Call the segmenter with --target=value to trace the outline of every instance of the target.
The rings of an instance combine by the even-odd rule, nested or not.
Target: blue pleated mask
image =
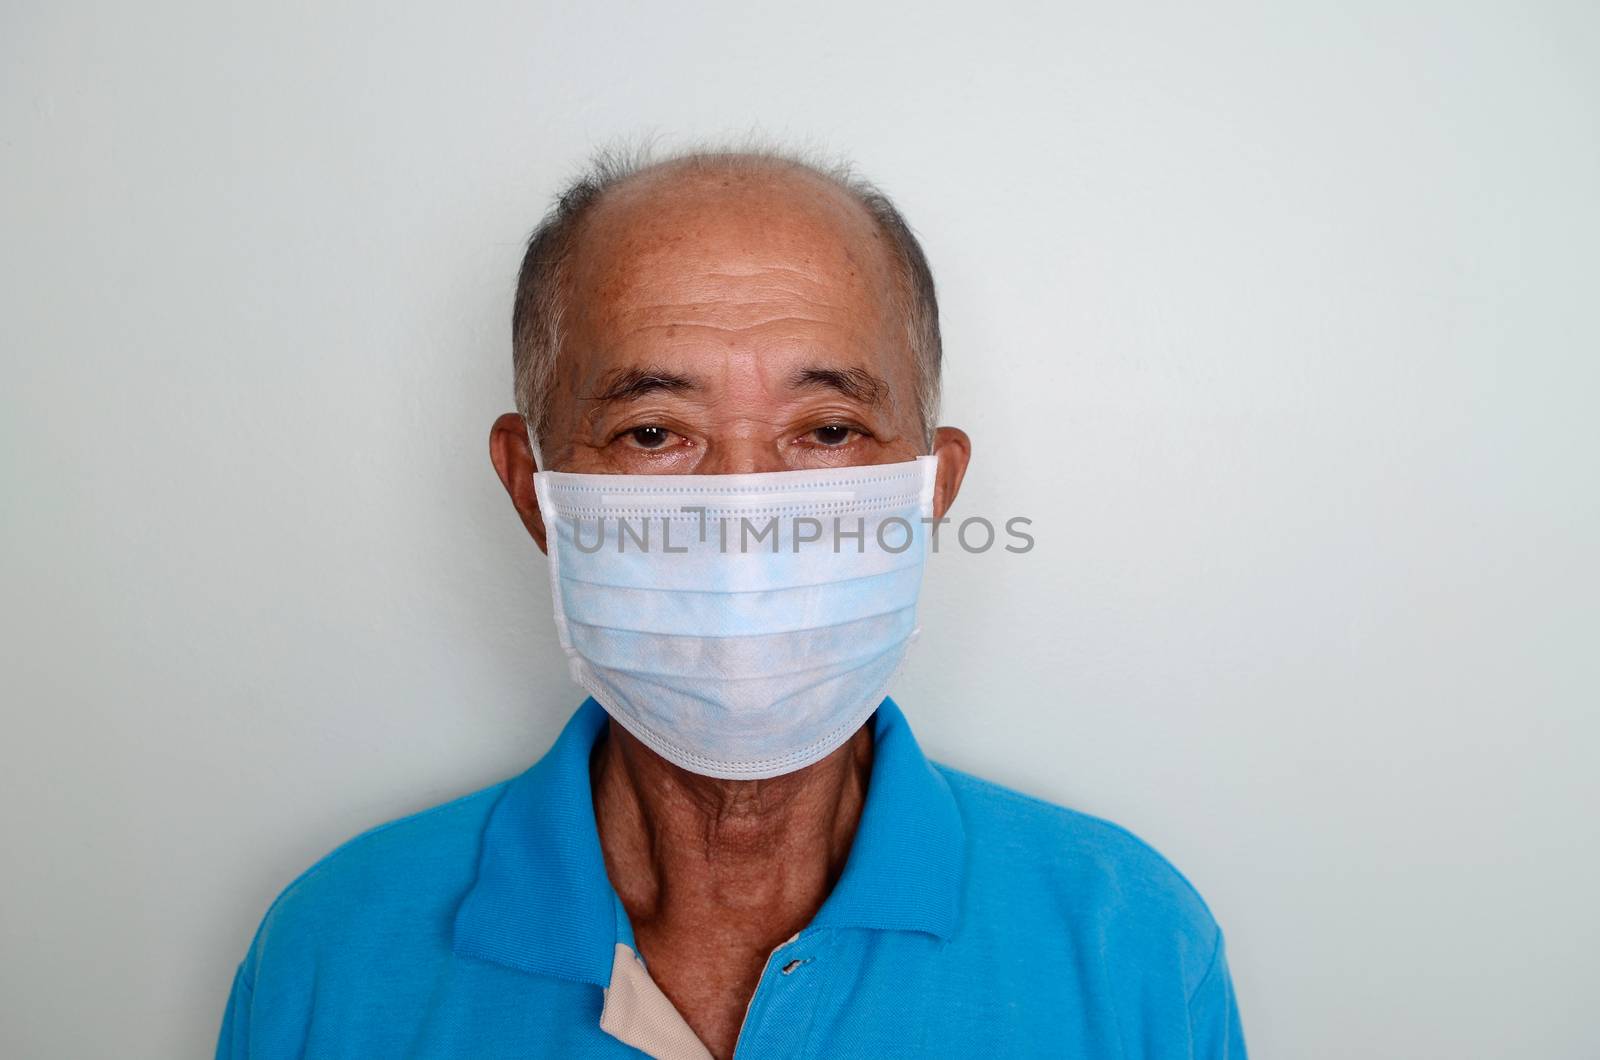
[[[693,773],[729,779],[758,779],[791,772],[821,759],[845,742],[877,708],[917,631],[916,606],[926,557],[937,457],[925,456],[906,463],[735,475],[581,475],[540,471],[534,481],[546,528],[556,624],[574,678],[626,729],[662,756]]]

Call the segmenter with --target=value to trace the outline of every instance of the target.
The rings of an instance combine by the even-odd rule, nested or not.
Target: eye
[[[655,450],[665,447],[673,437],[672,432],[663,427],[655,425],[647,425],[631,429],[624,435],[632,444],[638,448],[646,450]]]
[[[848,443],[858,432],[853,428],[843,425],[834,424],[815,428],[810,433],[811,439],[823,447],[839,447]]]

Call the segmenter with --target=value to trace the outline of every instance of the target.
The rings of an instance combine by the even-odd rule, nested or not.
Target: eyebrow
[[[615,369],[604,376],[596,393],[589,396],[589,400],[598,403],[607,403],[631,400],[655,393],[680,393],[702,389],[699,383],[687,376],[657,367],[635,368]]]
[[[889,395],[889,386],[883,379],[860,367],[842,368],[809,367],[798,370],[791,375],[788,386],[793,389],[829,389],[868,406],[881,406]]]

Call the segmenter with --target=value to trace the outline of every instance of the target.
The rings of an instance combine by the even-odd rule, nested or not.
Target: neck
[[[865,801],[873,756],[871,725],[865,725],[829,757],[793,773],[765,780],[721,780],[690,773],[660,757],[613,721],[590,761],[596,819],[608,874],[631,920],[640,946],[711,934],[763,949],[773,948],[810,922],[842,872]]]

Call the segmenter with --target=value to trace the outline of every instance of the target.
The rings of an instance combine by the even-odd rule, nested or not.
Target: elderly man
[[[932,276],[915,237],[887,198],[853,176],[778,155],[710,151],[648,163],[605,160],[566,191],[531,239],[517,288],[514,337],[518,408],[491,429],[491,460],[530,535],[550,557],[557,624],[576,679],[590,693],[547,754],[520,777],[356,837],[308,870],[273,903],[235,977],[219,1057],[689,1057],[908,1056],[1220,1057],[1245,1055],[1220,931],[1196,891],[1161,857],[1124,830],[929,762],[885,689],[912,635],[922,561],[957,493],[971,452],[966,434],[935,422],[941,347]]]

